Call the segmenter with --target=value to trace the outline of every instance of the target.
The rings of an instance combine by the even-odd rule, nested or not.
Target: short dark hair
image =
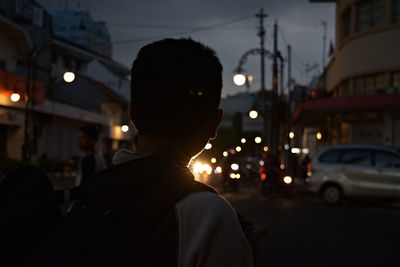
[[[99,137],[99,131],[100,131],[99,127],[93,124],[87,124],[80,127],[80,131],[94,141],[97,142]]]
[[[135,120],[135,125],[140,134],[148,134],[154,136],[189,136],[200,130],[198,120],[202,121],[209,116],[215,114],[219,106],[222,86],[222,66],[214,51],[208,47],[191,39],[165,39],[145,46],[140,50],[133,64],[131,72],[131,95],[132,109]]]

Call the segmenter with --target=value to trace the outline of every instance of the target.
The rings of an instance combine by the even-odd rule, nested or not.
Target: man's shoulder
[[[236,213],[234,209],[228,201],[220,195],[214,192],[202,190],[200,191],[193,192],[187,196],[177,203],[177,207],[178,211],[184,216],[188,215],[193,216],[213,218],[214,220],[237,219]]]

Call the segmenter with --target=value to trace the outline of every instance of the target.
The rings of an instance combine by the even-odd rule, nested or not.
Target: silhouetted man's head
[[[80,128],[80,134],[79,145],[82,151],[88,152],[93,151],[98,140],[99,134],[99,130],[95,125],[89,124],[85,125]]]
[[[208,139],[214,137],[216,129],[222,116],[222,111],[218,109],[221,95],[222,83],[222,67],[214,51],[202,44],[189,39],[165,39],[145,46],[140,51],[132,66],[131,97],[131,116],[140,136],[145,135],[155,137],[180,139],[184,142],[202,139]]]

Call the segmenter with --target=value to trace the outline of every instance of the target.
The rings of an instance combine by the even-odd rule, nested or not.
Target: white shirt
[[[175,206],[177,217],[179,239],[178,252],[178,267],[249,267],[253,266],[253,258],[251,249],[239,223],[236,213],[231,205],[221,196],[211,192],[197,192],[189,195],[180,201]],[[124,150],[120,150],[113,156],[113,163],[118,164],[138,158],[134,153]]]

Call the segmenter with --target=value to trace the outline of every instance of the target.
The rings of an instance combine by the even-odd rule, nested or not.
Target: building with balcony
[[[88,123],[97,125],[102,129],[98,150],[104,154],[110,154],[121,147],[130,147],[134,130],[131,124],[129,132],[123,132],[121,126],[129,123],[127,108],[129,100],[129,68],[102,54],[65,39],[53,35],[50,17],[45,9],[32,0],[19,1],[3,0],[0,4],[0,39],[1,43],[0,56],[0,159],[20,160],[23,156],[22,149],[27,131],[29,152],[34,163],[41,156],[53,159],[64,160],[81,157],[78,144],[80,127]],[[66,83],[63,79],[64,71],[72,71],[77,75],[73,83]],[[27,102],[30,94],[32,105],[26,113]],[[25,127],[25,118],[29,118],[29,125]]]
[[[310,143],[316,143],[316,146],[333,144],[352,143],[358,143],[381,144],[398,147],[400,146],[400,55],[399,51],[400,39],[400,0],[337,0],[325,1],[311,0],[318,3],[328,2],[336,5],[336,38],[334,55],[324,70],[320,85],[331,97],[311,100],[300,106],[294,114],[294,123],[303,129],[303,145],[308,147]],[[314,140],[317,132],[321,133],[323,138],[319,140]]]

